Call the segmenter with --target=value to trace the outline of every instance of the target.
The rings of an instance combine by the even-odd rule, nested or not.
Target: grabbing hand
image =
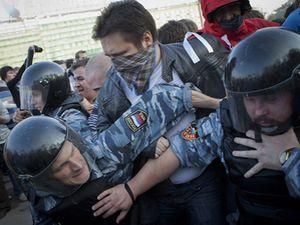
[[[106,218],[112,215],[118,211],[121,211],[118,216],[115,223],[119,223],[122,219],[124,219],[127,214],[132,206],[133,202],[130,196],[126,190],[123,183],[118,185],[105,191],[100,194],[97,198],[99,201],[94,206],[93,204],[92,210],[94,210],[94,216],[97,216],[102,215],[103,218]]]
[[[31,112],[26,110],[21,110],[18,108],[15,112],[13,116],[13,121],[17,123],[18,123],[27,118],[31,116],[32,116]]]
[[[254,141],[254,131],[251,130],[246,133],[247,138],[248,137],[252,139],[244,138],[235,138],[234,141],[239,144],[247,146],[255,149],[256,150],[242,151],[237,150],[233,151],[233,155],[238,157],[247,158],[257,159],[258,163],[245,173],[244,176],[248,178],[254,175],[264,169],[283,170],[279,159],[281,154],[286,150],[294,147],[299,146],[298,140],[292,128],[283,134],[275,136],[269,136],[262,134],[262,143],[258,143]]]
[[[166,138],[162,137],[160,137],[157,142],[155,153],[155,158],[157,158],[161,156],[168,148],[170,146],[169,142]]]

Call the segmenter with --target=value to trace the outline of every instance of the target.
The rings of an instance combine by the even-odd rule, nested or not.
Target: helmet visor
[[[33,112],[31,111],[37,110],[41,113],[43,109],[46,104],[47,100],[48,92],[49,88],[47,86],[43,87],[42,85],[37,84],[35,85],[21,85],[20,88],[20,93],[21,109],[23,109]]]
[[[95,156],[87,144],[83,141],[81,137],[72,130],[68,128],[66,140],[63,144],[59,152],[52,162],[42,171],[38,174],[33,176],[27,175],[19,175],[19,179],[24,179],[25,181],[30,182],[30,186],[37,190],[41,193],[45,195],[53,195],[62,198],[64,198],[72,194],[80,188],[84,184],[90,179],[90,174],[93,169],[94,171],[95,163]]]
[[[274,135],[282,133],[291,127],[292,122],[292,118],[295,113],[295,108],[294,104],[296,96],[291,84],[279,87],[272,87],[267,90],[263,90],[250,93],[227,92],[228,100],[230,105],[229,109],[233,126],[236,130],[243,133],[251,129],[270,135]]]
[[[64,198],[72,194],[80,188],[84,184],[89,180],[90,176],[91,168],[93,167],[94,161],[90,155],[86,152],[81,154],[79,150],[76,147],[71,149],[71,151],[65,151],[65,149],[59,153],[57,157],[51,164],[50,166],[41,173],[35,176],[30,178],[31,184],[36,190],[38,190],[46,195],[50,194],[62,198]]]

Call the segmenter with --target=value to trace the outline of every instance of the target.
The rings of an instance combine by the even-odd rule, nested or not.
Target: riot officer
[[[222,101],[219,110],[209,116],[198,121],[192,130],[190,126],[170,139],[171,149],[163,155],[146,170],[142,171],[128,183],[131,187],[135,196],[139,196],[142,192],[169,175],[174,169],[174,165],[186,167],[196,166],[204,169],[217,157],[221,158],[227,169],[230,178],[237,188],[237,202],[240,215],[238,224],[247,225],[253,224],[260,225],[291,224],[298,224],[300,220],[300,200],[291,197],[287,187],[286,180],[288,184],[296,183],[290,180],[297,177],[286,175],[282,171],[266,168],[250,178],[246,178],[244,174],[258,162],[254,159],[246,159],[234,157],[232,153],[235,150],[248,150],[250,149],[234,142],[234,137],[246,137],[245,133],[251,129],[255,131],[253,142],[260,142],[262,135],[275,135],[283,133],[293,127],[299,139],[299,87],[300,37],[297,33],[279,28],[265,28],[248,37],[235,47],[229,56],[225,71],[225,85],[228,97]],[[122,192],[121,185],[112,190],[105,191],[101,196],[102,200],[93,207],[98,215],[108,211],[127,210],[128,205],[120,207],[114,205],[118,188],[118,193]],[[193,129],[197,129],[197,136],[192,133]],[[164,157],[163,162],[158,162]]]
[[[17,110],[14,116],[14,121],[19,122],[33,114],[41,114],[56,118],[59,118],[63,120],[82,136],[85,138],[89,137],[90,133],[87,121],[88,114],[84,108],[80,104],[82,97],[72,92],[71,91],[69,80],[64,70],[58,65],[54,63],[45,61],[36,63],[27,68],[22,77],[20,84],[20,93],[21,109]]]
[[[63,122],[46,116],[33,116],[19,123],[13,130],[7,140],[4,152],[6,162],[9,168],[27,189],[29,200],[35,204],[36,214],[39,214],[39,218],[48,217],[63,224],[96,224],[98,220],[98,224],[111,224],[113,220],[105,222],[93,217],[91,211],[89,204],[96,199],[96,194],[107,187],[108,183],[105,178],[99,178],[99,174],[102,174],[99,167],[95,166],[95,156],[87,143],[76,133]],[[91,180],[98,180],[93,186],[94,190],[87,185]],[[34,191],[35,195],[30,195]]]
[[[251,129],[255,131],[254,142],[261,142],[261,134],[272,135],[282,134],[292,127],[299,128],[299,88],[300,82],[299,78],[300,42],[300,36],[293,32],[277,28],[265,28],[251,36],[234,49],[227,62],[225,73],[225,85],[228,95],[228,101],[224,101],[221,105],[221,112],[220,116],[224,133],[222,148],[225,161],[228,166],[230,178],[237,187],[237,192],[240,215],[240,224],[297,224],[299,220],[300,202],[289,195],[283,172],[269,169],[265,169],[251,178],[246,178],[243,175],[258,162],[253,159],[234,158],[232,154],[232,150],[248,150],[246,148],[233,142],[233,137],[245,137],[245,133]]]
[[[68,108],[77,108],[81,110],[78,104],[82,99],[76,95],[71,92],[70,84],[67,76],[64,70],[58,65],[54,63],[50,62],[39,62],[30,66],[24,73],[21,80],[20,84],[20,88],[21,108],[32,111],[33,110],[38,110],[42,114],[49,115],[53,117],[59,114],[61,114]],[[78,105],[75,107],[76,103]]]
[[[65,122],[46,116],[34,116],[24,120],[15,127],[8,138],[5,147],[5,159],[10,169],[21,182],[32,205],[34,224],[43,224],[49,221],[56,221],[62,224],[114,224],[114,218],[103,220],[93,216],[92,205],[96,203],[98,194],[106,188],[111,183],[125,182],[130,178],[132,170],[132,161],[138,156],[138,149],[143,149],[161,136],[165,131],[177,122],[192,109],[191,102],[191,95],[186,87],[176,87],[168,85],[161,85],[146,93],[137,103],[128,110],[109,128],[100,134],[96,143],[92,144],[76,133]],[[165,107],[169,114],[157,120],[155,111]],[[127,148],[121,155],[118,150]],[[120,155],[123,160],[119,160]]]

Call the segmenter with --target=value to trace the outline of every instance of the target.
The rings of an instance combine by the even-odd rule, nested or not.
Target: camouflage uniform
[[[95,166],[91,171],[91,176],[93,180],[102,177],[109,177],[109,180],[114,184],[123,182],[130,179],[132,171],[133,161],[142,150],[161,136],[171,127],[179,121],[190,111],[193,110],[191,99],[191,93],[188,88],[184,86],[180,87],[164,84],[166,85],[158,85],[150,91],[146,92],[140,100],[123,114],[111,127],[99,134],[97,140],[93,143],[90,133],[86,131],[87,122],[82,113],[77,110],[71,109],[64,112],[61,117],[69,125],[82,135],[90,146],[96,158],[96,162]],[[42,212],[46,212],[52,209],[62,201],[54,196],[47,196],[46,193],[36,193],[43,197],[43,207]],[[46,225],[55,224],[44,214],[35,211],[33,215],[35,225]]]
[[[23,186],[23,188],[27,189],[27,194],[28,198],[31,203],[30,208],[34,225],[56,225],[57,223],[53,221],[46,215],[42,212],[50,210],[60,203],[59,199],[52,196],[47,195],[47,193],[41,193],[36,191],[29,187]],[[87,118],[85,114],[79,110],[72,108],[65,110],[60,116],[59,112],[62,107],[59,107],[48,116],[62,120],[82,137],[85,139],[89,140],[91,135],[89,127],[87,123]],[[33,203],[38,201],[39,197],[37,196],[45,196],[43,199],[43,208],[41,208],[41,205],[37,205],[33,204]],[[74,97],[72,94],[67,100]]]
[[[130,108],[108,129],[100,133],[98,136],[96,147],[97,145],[101,150],[97,151],[101,157],[109,158],[113,160],[118,164],[126,164],[133,161],[140,152],[165,133],[169,129],[182,119],[182,118],[187,112],[192,110],[191,98],[191,94],[185,86],[177,87],[173,85],[164,84],[155,86],[154,88],[144,94],[138,102]]]
[[[50,113],[48,116],[62,120],[75,131],[84,139],[89,139],[91,135],[91,131],[88,125],[87,120],[87,115],[84,110],[80,111],[78,107],[81,107],[80,102],[82,101],[82,97],[77,94],[73,93],[60,105],[62,105]],[[67,105],[76,105],[73,107],[65,109],[67,110],[62,109]]]
[[[188,141],[183,138],[181,134],[179,134],[173,137],[171,143],[173,152],[175,153],[183,167],[191,167],[195,166],[203,168],[203,171],[216,157],[220,157],[225,166],[226,166],[223,153],[221,149],[222,142],[224,134],[220,119],[219,111],[216,113],[211,113],[208,118],[204,118],[197,123],[199,138],[196,140],[190,140]],[[290,192],[292,196],[296,197],[300,197],[300,181],[299,177],[300,171],[300,150],[293,150],[291,155],[287,162],[283,166],[283,170],[285,174],[286,183]],[[190,151],[182,151],[182,149],[187,149]]]
[[[242,176],[244,173],[257,163],[257,160],[251,159],[243,159],[232,156],[232,151],[237,149],[242,150],[246,147],[234,143],[233,139],[236,135],[240,135],[245,138],[245,134],[239,134],[235,132],[233,128],[230,128],[223,124],[226,123],[222,113],[222,102],[221,109],[198,121],[196,125],[197,136],[187,135],[191,130],[190,127],[173,136],[170,141],[172,150],[178,158],[182,167],[200,167],[204,171],[215,158],[219,157],[226,168],[229,176],[237,189],[236,194],[236,199],[240,213],[239,223],[244,224],[244,221],[249,220],[258,224],[259,221],[266,221],[266,224],[278,224],[273,221],[280,221],[280,224],[298,224],[299,220],[299,200],[291,197],[291,195],[299,197],[299,163],[300,151],[294,150],[290,158],[283,166],[284,173],[279,171],[264,169],[254,176],[248,179]]]
[[[97,98],[94,103],[92,112],[89,117],[88,120],[88,124],[90,128],[92,136],[92,139],[95,140],[97,136],[97,124],[96,126],[98,118],[97,111],[98,113],[99,103]]]
[[[198,138],[188,140],[183,137],[181,133],[174,136],[170,142],[174,153],[178,158],[180,162],[183,167],[200,167],[204,170],[215,158],[220,157],[224,164],[224,160],[221,148],[223,137],[223,129],[220,120],[220,112],[219,110],[215,113],[211,113],[209,116],[199,120],[197,123],[198,133]],[[182,149],[188,149],[188,151],[182,151]]]
[[[300,195],[300,153],[299,148],[298,148],[293,151],[292,151],[290,156],[289,158],[283,166],[283,170],[286,175],[286,182],[289,190],[292,196],[300,198]]]

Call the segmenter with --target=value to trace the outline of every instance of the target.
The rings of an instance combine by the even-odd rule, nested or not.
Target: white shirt
[[[198,168],[179,168],[171,175],[170,179],[174,184],[178,184],[185,183],[189,181],[194,179],[200,175],[202,171]],[[195,120],[195,116],[193,112],[191,112],[183,118],[178,124],[173,127],[167,132],[165,136],[170,140],[170,137],[181,131],[189,126],[191,122]],[[150,77],[148,90],[152,89],[155,85],[167,83],[162,77],[162,63],[161,60],[154,70]],[[124,92],[127,97],[133,106],[137,102],[142,95],[137,95],[133,86],[129,87],[125,80],[124,80],[120,74],[119,75],[122,81],[121,85]],[[173,80],[169,84],[179,85],[184,85],[182,81],[175,70],[172,71]]]

